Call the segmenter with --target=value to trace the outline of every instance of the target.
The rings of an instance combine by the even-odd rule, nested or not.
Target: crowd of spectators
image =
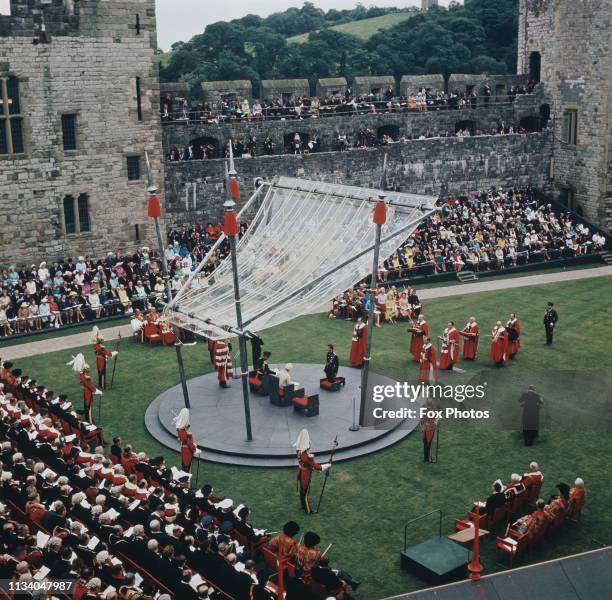
[[[445,218],[438,212],[419,225],[415,231],[379,269],[380,283],[417,276],[448,272],[501,270],[524,264],[578,256],[602,250],[607,242],[603,235],[572,219],[570,213],[556,212],[551,205],[539,201],[531,188],[491,189],[448,200],[449,213]],[[85,256],[35,265],[10,266],[0,271],[0,334],[7,336],[120,315],[130,315],[136,310],[146,314],[158,299],[166,299],[166,280],[162,277],[160,255],[145,245],[133,253],[110,252],[103,259]],[[169,267],[171,290],[174,295],[180,290],[190,272],[199,264],[221,233],[220,225],[208,224],[168,230],[168,245],[164,251]],[[229,248],[225,243],[220,245],[206,266],[205,272],[211,272],[227,255]],[[393,182],[392,189],[400,192],[400,186]],[[247,224],[242,223],[241,232],[246,230]]]
[[[12,265],[0,271],[0,333],[5,336],[21,333],[26,333],[119,315],[130,315],[136,310],[146,313],[157,300],[166,300],[166,280],[162,275],[160,255],[157,250],[144,246],[132,253],[110,252],[103,258],[84,256],[51,262],[18,266]],[[221,226],[209,223],[181,229],[169,229],[167,246],[164,251],[168,264],[172,294],[176,294],[193,268],[200,262],[221,233]],[[229,244],[221,244],[208,263],[206,271],[214,269],[229,251]],[[242,224],[241,233],[247,226]]]
[[[162,457],[151,457],[116,437],[106,450],[101,428],[82,422],[66,397],[45,388],[5,361],[0,367],[0,486],[3,502],[0,506],[0,580],[23,584],[50,579],[74,582],[69,597],[79,600],[149,599],[170,600],[170,594],[182,600],[272,600],[278,591],[262,561],[261,550],[270,543],[271,552],[277,550],[278,543],[291,541],[293,575],[287,583],[287,599],[311,600],[310,579],[316,568],[328,571],[344,594],[337,599],[346,598],[347,583],[357,586],[350,578],[338,579],[338,571],[330,569],[316,546],[321,540],[312,531],[306,534],[303,544],[292,538],[300,527],[295,523],[288,524],[289,534],[270,540],[266,532],[251,525],[249,507],[216,495],[210,484],[197,489],[189,487],[190,475],[167,465]]]
[[[572,219],[571,213],[555,211],[551,204],[543,203],[535,197],[533,189],[527,188],[494,188],[455,199],[445,200],[451,211],[445,218],[438,212],[423,222],[398,250],[386,261],[379,274],[381,281],[415,275],[467,270],[480,271],[503,269],[531,262],[546,262],[553,259],[574,257],[603,249],[606,241],[603,235]]]
[[[500,119],[497,126],[484,130],[474,127],[472,123],[461,124],[455,132],[436,128],[402,134],[396,134],[386,130],[377,131],[368,127],[361,128],[354,132],[350,131],[339,132],[329,151],[347,151],[353,149],[378,147],[398,143],[405,143],[416,140],[434,139],[456,137],[461,138],[502,135],[525,134],[530,132],[521,125],[515,126]],[[258,147],[257,136],[253,133],[238,137],[233,143],[233,155],[238,158],[253,158],[259,155],[290,154],[308,154],[320,152],[322,148],[319,133],[306,137],[298,131],[290,135],[285,136],[285,140],[277,152],[277,145],[269,135],[264,139],[262,147]],[[167,157],[170,162],[194,160],[207,160],[219,157],[216,145],[212,143],[195,145],[191,143],[187,146],[173,146]],[[229,141],[223,150],[223,157],[229,157]]]
[[[345,91],[324,97],[292,95],[261,100],[257,98],[251,102],[246,98],[213,102],[200,102],[190,107],[185,99],[168,93],[161,97],[161,117],[163,122],[181,121],[186,122],[245,122],[267,120],[300,120],[330,116],[388,113],[420,112],[463,109],[485,107],[494,102],[512,103],[517,95],[532,93],[534,85],[531,81],[527,86],[519,85],[511,86],[504,97],[494,97],[490,87],[486,82],[479,90],[476,86],[469,92],[445,92],[431,88],[423,88],[404,96],[397,96],[391,87],[367,94],[355,94],[350,86]]]
[[[537,462],[531,462],[528,471],[522,475],[513,472],[507,485],[499,479],[493,482],[489,496],[484,501],[476,500],[466,519],[456,521],[456,530],[461,530],[473,526],[473,522],[478,518],[480,528],[491,529],[499,523],[505,526],[504,537],[497,537],[496,549],[510,555],[510,560],[563,524],[565,519],[580,516],[586,500],[586,491],[584,482],[580,477],[576,478],[573,487],[563,482],[557,484],[554,492],[547,501],[540,497],[544,479]]]

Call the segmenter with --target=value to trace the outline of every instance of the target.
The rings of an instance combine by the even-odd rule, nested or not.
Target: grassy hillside
[[[413,16],[415,12],[408,12],[406,13],[393,13],[373,18],[350,22],[330,27],[330,29],[355,36],[362,40],[367,40],[380,30],[385,30]],[[308,39],[309,33],[291,37],[287,39],[288,43],[305,43]]]
[[[330,27],[330,29],[355,36],[363,41],[367,40],[379,31],[387,29],[405,20],[414,15],[414,11],[405,13],[393,13],[372,18],[348,22]],[[301,44],[307,41],[310,33],[306,33],[299,35],[287,38],[287,43],[296,43]],[[167,51],[160,55],[160,62],[162,67],[167,65],[172,55],[172,51]]]

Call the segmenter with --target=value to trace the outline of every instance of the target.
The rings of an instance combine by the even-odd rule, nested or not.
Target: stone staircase
[[[461,283],[465,283],[478,281],[478,278],[474,272],[469,270],[464,270],[457,273],[457,278]]]
[[[612,252],[608,251],[603,251],[599,253],[602,260],[606,265],[611,266],[612,266]]]

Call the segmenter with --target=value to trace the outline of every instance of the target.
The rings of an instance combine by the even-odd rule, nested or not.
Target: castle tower
[[[549,104],[554,126],[554,151],[552,159],[552,173],[555,190],[568,206],[583,212],[585,217],[609,229],[612,225],[612,53],[612,0],[520,0],[518,51],[518,74],[528,74],[532,81],[541,83]]]
[[[421,10],[424,11],[428,10],[432,7],[434,6],[438,6],[438,0],[421,0]]]
[[[159,182],[163,180],[155,8],[154,0],[11,0],[11,16],[0,16],[0,181],[0,259],[3,263],[89,254],[95,257],[115,248],[126,250],[148,243],[153,233],[148,222],[144,173],[144,154],[147,150]]]

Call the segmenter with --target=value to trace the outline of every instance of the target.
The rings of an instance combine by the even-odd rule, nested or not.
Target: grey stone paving
[[[361,370],[342,367],[340,375],[346,378],[346,386],[336,393],[319,389],[319,381],[323,373],[321,364],[294,364],[294,375],[305,388],[307,394],[319,393],[320,413],[317,417],[308,417],[290,407],[279,407],[271,404],[269,398],[250,394],[250,406],[253,440],[249,442],[246,438],[244,407],[240,381],[232,381],[228,389],[219,388],[215,372],[188,380],[188,387],[191,406],[190,417],[194,438],[205,459],[217,462],[254,466],[283,466],[295,464],[295,450],[292,446],[302,428],[307,428],[311,437],[312,451],[323,460],[330,452],[334,438],[338,437],[337,461],[370,453],[393,444],[409,434],[418,424],[418,419],[395,420],[350,431],[353,411],[353,397],[359,393]],[[173,449],[178,449],[173,418],[183,406],[182,388],[178,385],[165,391],[152,402],[146,411],[145,426],[154,438]],[[376,375],[376,384],[393,385],[393,379]],[[358,411],[359,396],[355,396]],[[423,403],[417,400],[416,407]]]

